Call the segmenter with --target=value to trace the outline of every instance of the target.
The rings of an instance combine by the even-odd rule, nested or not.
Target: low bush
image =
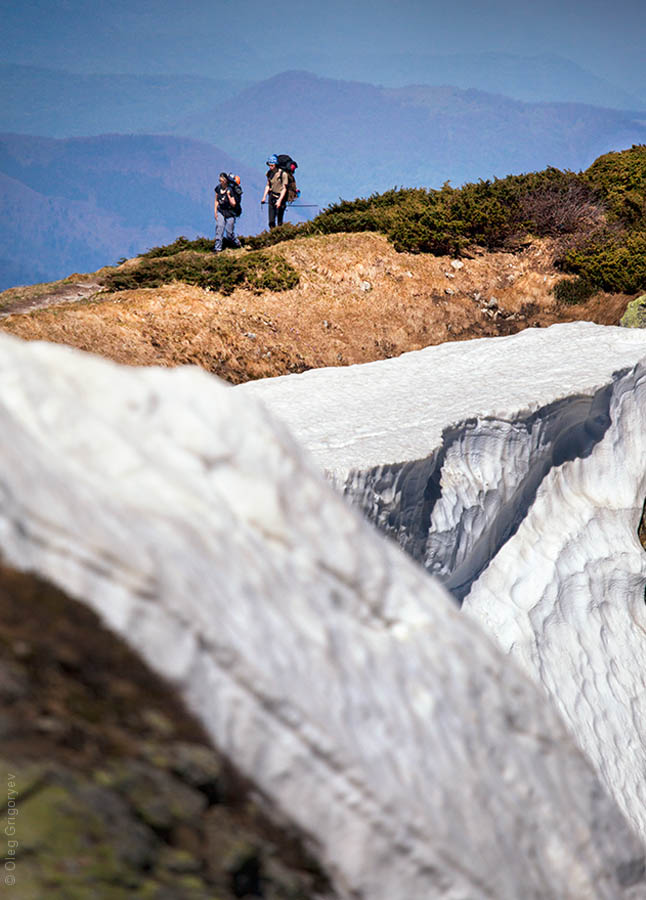
[[[608,210],[611,221],[616,221],[628,227],[646,227],[646,145],[633,145],[630,149],[606,154],[598,158],[586,171],[582,177],[598,194]]]
[[[542,237],[558,237],[575,234],[581,230],[597,227],[603,222],[604,210],[595,191],[578,176],[571,173],[559,173],[561,177],[557,177],[536,186],[520,196],[518,205],[521,221],[535,234]]]
[[[254,250],[258,250],[275,245],[281,242],[310,234],[312,233],[309,227],[311,223],[307,222],[296,225],[290,223],[286,223],[271,230],[266,230],[255,236],[240,237],[241,244]]]
[[[327,208],[311,221],[298,226],[285,226],[247,240],[254,248],[309,234],[376,231],[386,234],[398,251],[456,254],[470,245],[476,244],[492,249],[517,244],[529,233],[542,236],[575,232],[585,222],[596,221],[601,216],[594,189],[575,174],[551,168],[542,172],[466,184],[458,189],[446,184],[439,190],[396,189],[351,201],[342,201]]]
[[[191,250],[198,252],[212,252],[214,243],[213,239],[201,237],[191,241],[184,236],[180,236],[171,244],[152,248],[145,253],[141,254],[141,258],[147,259],[171,256],[183,252]]]
[[[585,278],[578,277],[573,279],[563,279],[556,284],[553,289],[554,295],[559,302],[570,305],[574,305],[583,303],[591,297],[597,290],[593,284]]]
[[[191,249],[153,257],[149,257],[127,269],[109,274],[106,280],[106,286],[109,290],[118,291],[139,288],[154,288],[173,281],[191,284],[229,294],[239,286],[258,292],[266,290],[278,291],[287,290],[297,285],[299,280],[297,271],[281,256],[252,252],[241,255],[229,255],[201,254]]]
[[[569,251],[559,263],[564,271],[577,274],[599,288],[611,292],[636,293],[646,289],[646,231],[635,230],[623,231],[609,231]]]

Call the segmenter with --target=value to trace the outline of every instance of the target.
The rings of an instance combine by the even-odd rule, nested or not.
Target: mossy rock
[[[56,777],[22,801],[20,820],[20,849],[17,861],[16,877],[21,889],[20,900],[40,900],[44,896],[65,900],[130,900],[136,898],[155,900],[175,900],[178,896],[190,900],[213,900],[214,892],[201,875],[202,861],[183,849],[169,846],[158,839],[132,812],[120,796],[66,773]]]
[[[125,645],[103,629],[96,615],[42,580],[0,564],[0,688],[5,744],[2,759],[9,789],[17,790],[15,834],[5,834],[7,863],[15,862],[15,885],[7,885],[6,894],[20,900],[223,900],[261,895],[267,900],[305,900],[330,895],[329,885],[291,830],[282,830],[268,821],[249,795],[249,788],[209,745],[202,730],[167,688]],[[61,728],[40,730],[44,720]]]
[[[101,787],[113,789],[121,795],[136,815],[140,819],[156,832],[167,832],[175,825],[186,821],[190,822],[200,817],[207,807],[207,799],[202,793],[190,787],[167,772],[133,760],[128,760],[123,762],[115,762],[97,773],[97,780]]]
[[[646,295],[645,293],[628,304],[625,312],[620,322],[620,326],[631,328],[646,328]]]
[[[140,828],[136,822],[128,822],[121,808],[116,822],[112,822],[109,814],[98,813],[96,806],[88,804],[81,784],[50,783],[24,800],[21,807],[20,857],[18,863],[22,899],[41,898],[46,890],[47,895],[74,900],[89,896],[88,887],[93,884],[103,897],[118,900],[131,896],[143,878],[146,866],[128,864],[119,835],[119,826],[127,835],[128,847],[132,847],[135,831]],[[152,841],[144,840],[144,862],[148,865],[153,859]]]

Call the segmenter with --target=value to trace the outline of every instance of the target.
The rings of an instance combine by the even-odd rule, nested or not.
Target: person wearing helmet
[[[278,161],[276,155],[270,155],[266,161],[269,168],[266,174],[267,181],[261,203],[268,202],[268,219],[269,229],[273,229],[276,224],[282,225],[285,211],[288,185],[288,176],[286,172],[278,167]]]

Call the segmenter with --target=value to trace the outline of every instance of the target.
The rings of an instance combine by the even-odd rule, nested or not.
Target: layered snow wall
[[[443,587],[367,524],[330,487],[284,429],[248,397],[197,370],[125,369],[66,348],[0,337],[0,553],[11,566],[40,573],[97,611],[161,675],[169,679],[204,723],[214,742],[254,784],[277,815],[299,826],[332,876],[337,896],[390,900],[400,897],[493,898],[595,897],[612,899],[646,897],[645,852],[544,693],[485,634],[479,623],[458,611]]]
[[[644,602],[646,556],[636,536],[646,494],[646,389],[645,382],[646,332],[578,323],[522,332],[512,337],[445,345],[369,366],[330,370],[244,386],[244,392],[258,394],[314,453],[340,489],[371,519],[448,587],[470,617],[477,618],[549,693],[585,751],[633,823],[646,835],[646,794],[642,777],[646,767],[646,608]]]

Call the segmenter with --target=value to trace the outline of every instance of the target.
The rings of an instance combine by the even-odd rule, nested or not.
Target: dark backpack
[[[240,176],[229,173],[227,177],[228,183],[233,193],[236,200],[236,204],[234,208],[235,216],[238,217],[241,215],[241,199],[243,191],[240,185]]]
[[[290,203],[297,199],[301,195],[297,187],[294,175],[294,172],[298,165],[288,154],[281,154],[277,156],[277,167],[286,172],[288,176],[288,180],[286,200]]]

